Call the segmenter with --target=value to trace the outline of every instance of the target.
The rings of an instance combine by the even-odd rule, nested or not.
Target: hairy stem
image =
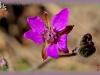
[[[36,72],[35,71],[40,69],[47,65],[50,61],[54,59],[55,58],[50,58],[41,63],[34,69],[32,69],[32,72]],[[69,57],[76,56],[78,54],[76,53],[68,53],[70,54],[63,55],[59,55],[59,58],[57,59],[64,57]]]

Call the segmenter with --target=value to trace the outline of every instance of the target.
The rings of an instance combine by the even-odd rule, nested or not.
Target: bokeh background
[[[74,4],[62,3],[50,3],[38,4],[35,3],[31,4],[6,4],[7,6],[7,11],[3,12],[0,10],[0,18],[1,16],[0,23],[0,55],[7,59],[9,66],[9,70],[10,72],[23,71],[27,72],[35,68],[40,64],[44,62],[43,61],[41,55],[41,51],[44,44],[40,45],[37,45],[33,42],[24,38],[22,34],[30,29],[31,29],[28,24],[26,20],[27,17],[35,16],[37,15],[42,18],[43,16],[43,12],[46,11],[51,15],[51,17],[58,13],[61,10],[66,7],[69,8],[70,12],[69,19],[69,23],[67,24],[75,25],[73,29],[69,35],[68,40],[68,45],[70,52],[76,47],[77,47],[79,42],[83,35],[87,33],[91,33],[93,37],[93,42],[95,43],[96,49],[97,50],[95,54],[88,58],[83,58],[82,56],[78,55],[73,57],[65,58],[61,58],[53,60],[49,62],[44,66],[40,69],[36,71],[41,72],[81,72],[96,72],[98,67],[97,68],[97,64],[100,64],[100,5],[99,3],[91,4],[87,3],[87,4],[78,3]],[[1,17],[2,16],[4,17]]]

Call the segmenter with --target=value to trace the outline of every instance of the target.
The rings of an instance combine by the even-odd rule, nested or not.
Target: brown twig
[[[35,71],[40,69],[44,67],[46,65],[52,60],[55,58],[50,58],[46,60],[40,64],[34,69],[32,69],[32,72],[36,72]],[[59,58],[57,59],[64,57],[69,57],[76,56],[78,54],[76,53],[68,53],[70,54],[63,55],[59,55]]]

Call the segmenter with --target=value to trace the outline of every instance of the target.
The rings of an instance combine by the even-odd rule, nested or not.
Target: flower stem
[[[47,65],[50,61],[54,59],[55,58],[50,58],[46,60],[40,64],[34,69],[32,69],[32,72],[36,72],[35,71],[40,69]],[[59,58],[57,59],[64,57],[69,57],[76,56],[78,54],[76,53],[69,53],[65,55],[59,55]]]

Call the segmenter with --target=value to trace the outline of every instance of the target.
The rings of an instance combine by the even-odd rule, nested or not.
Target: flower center
[[[56,35],[56,31],[55,33],[53,29],[47,29],[44,34],[43,37],[48,40],[46,41],[51,44],[56,44],[57,43],[57,39],[58,39]]]

